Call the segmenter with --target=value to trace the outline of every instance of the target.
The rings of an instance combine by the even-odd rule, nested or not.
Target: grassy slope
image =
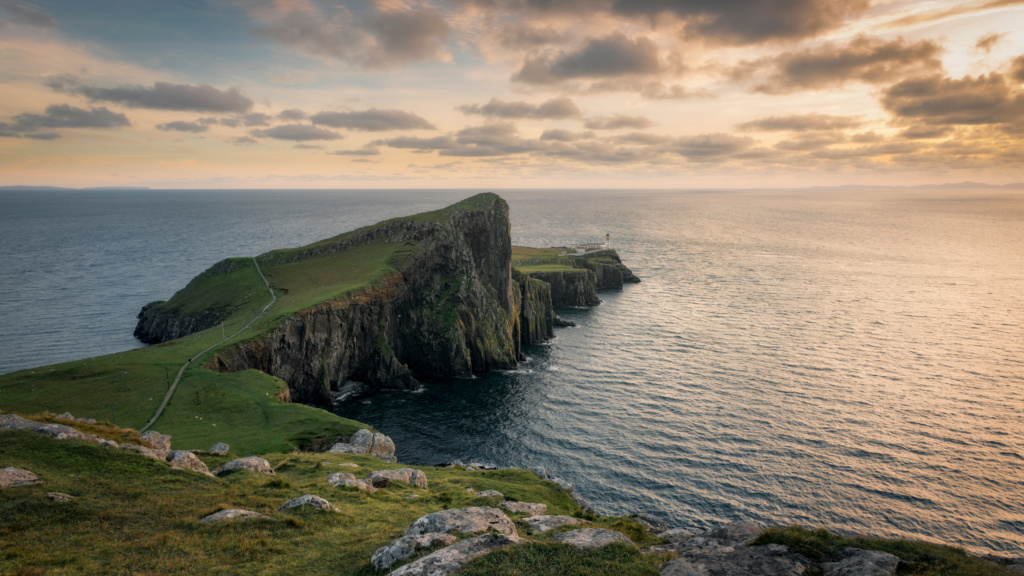
[[[537,272],[571,271],[575,270],[567,256],[562,256],[563,248],[541,248],[513,247],[512,254],[512,266],[524,273]]]

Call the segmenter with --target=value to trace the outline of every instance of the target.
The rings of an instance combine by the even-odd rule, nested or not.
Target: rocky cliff
[[[551,297],[554,306],[580,307],[592,307],[601,303],[596,291],[603,289],[621,289],[625,283],[639,283],[640,279],[627,267],[623,265],[619,256],[614,250],[603,250],[595,253],[563,258],[562,261],[570,265],[573,269],[528,271],[525,275],[544,282],[550,285]]]

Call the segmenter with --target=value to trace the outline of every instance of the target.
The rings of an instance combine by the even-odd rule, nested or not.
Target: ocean
[[[613,246],[643,283],[599,294],[604,303],[595,308],[557,311],[578,326],[559,330],[547,345],[529,347],[521,369],[458,380],[427,382],[422,392],[371,394],[337,408],[338,413],[373,425],[395,439],[399,461],[419,465],[456,462],[537,468],[568,481],[603,514],[650,513],[676,525],[708,526],[728,519],[827,527],[836,531],[939,541],[981,552],[1024,555],[1024,194],[1019,190],[892,189],[743,191],[498,191],[510,203],[514,244],[551,247],[611,237]],[[139,347],[131,333],[142,304],[168,297],[216,260],[311,242],[379,220],[446,206],[477,191],[65,191],[0,192],[0,373]]]

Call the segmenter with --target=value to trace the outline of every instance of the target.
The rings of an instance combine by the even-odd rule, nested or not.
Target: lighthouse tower
[[[611,247],[610,234],[609,232],[606,236],[605,249],[610,249]]]

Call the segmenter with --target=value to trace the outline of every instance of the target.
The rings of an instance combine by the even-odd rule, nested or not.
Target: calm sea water
[[[942,541],[982,551],[1024,555],[1024,193],[877,189],[869,192],[581,192],[519,191],[502,193],[511,205],[514,243],[547,247],[611,236],[621,256],[644,282],[604,293],[601,307],[559,311],[579,326],[560,330],[550,345],[531,347],[520,371],[428,384],[422,393],[375,394],[339,408],[339,413],[372,424],[396,439],[400,461],[419,465],[459,460],[505,466],[541,466],[572,483],[603,513],[649,512],[684,526],[736,519],[824,526],[843,531]],[[170,192],[0,193],[0,373],[140,346],[131,336],[135,313],[147,301],[168,297],[196,274],[221,258],[305,243],[393,216],[441,207],[472,193],[464,191],[348,192]]]

